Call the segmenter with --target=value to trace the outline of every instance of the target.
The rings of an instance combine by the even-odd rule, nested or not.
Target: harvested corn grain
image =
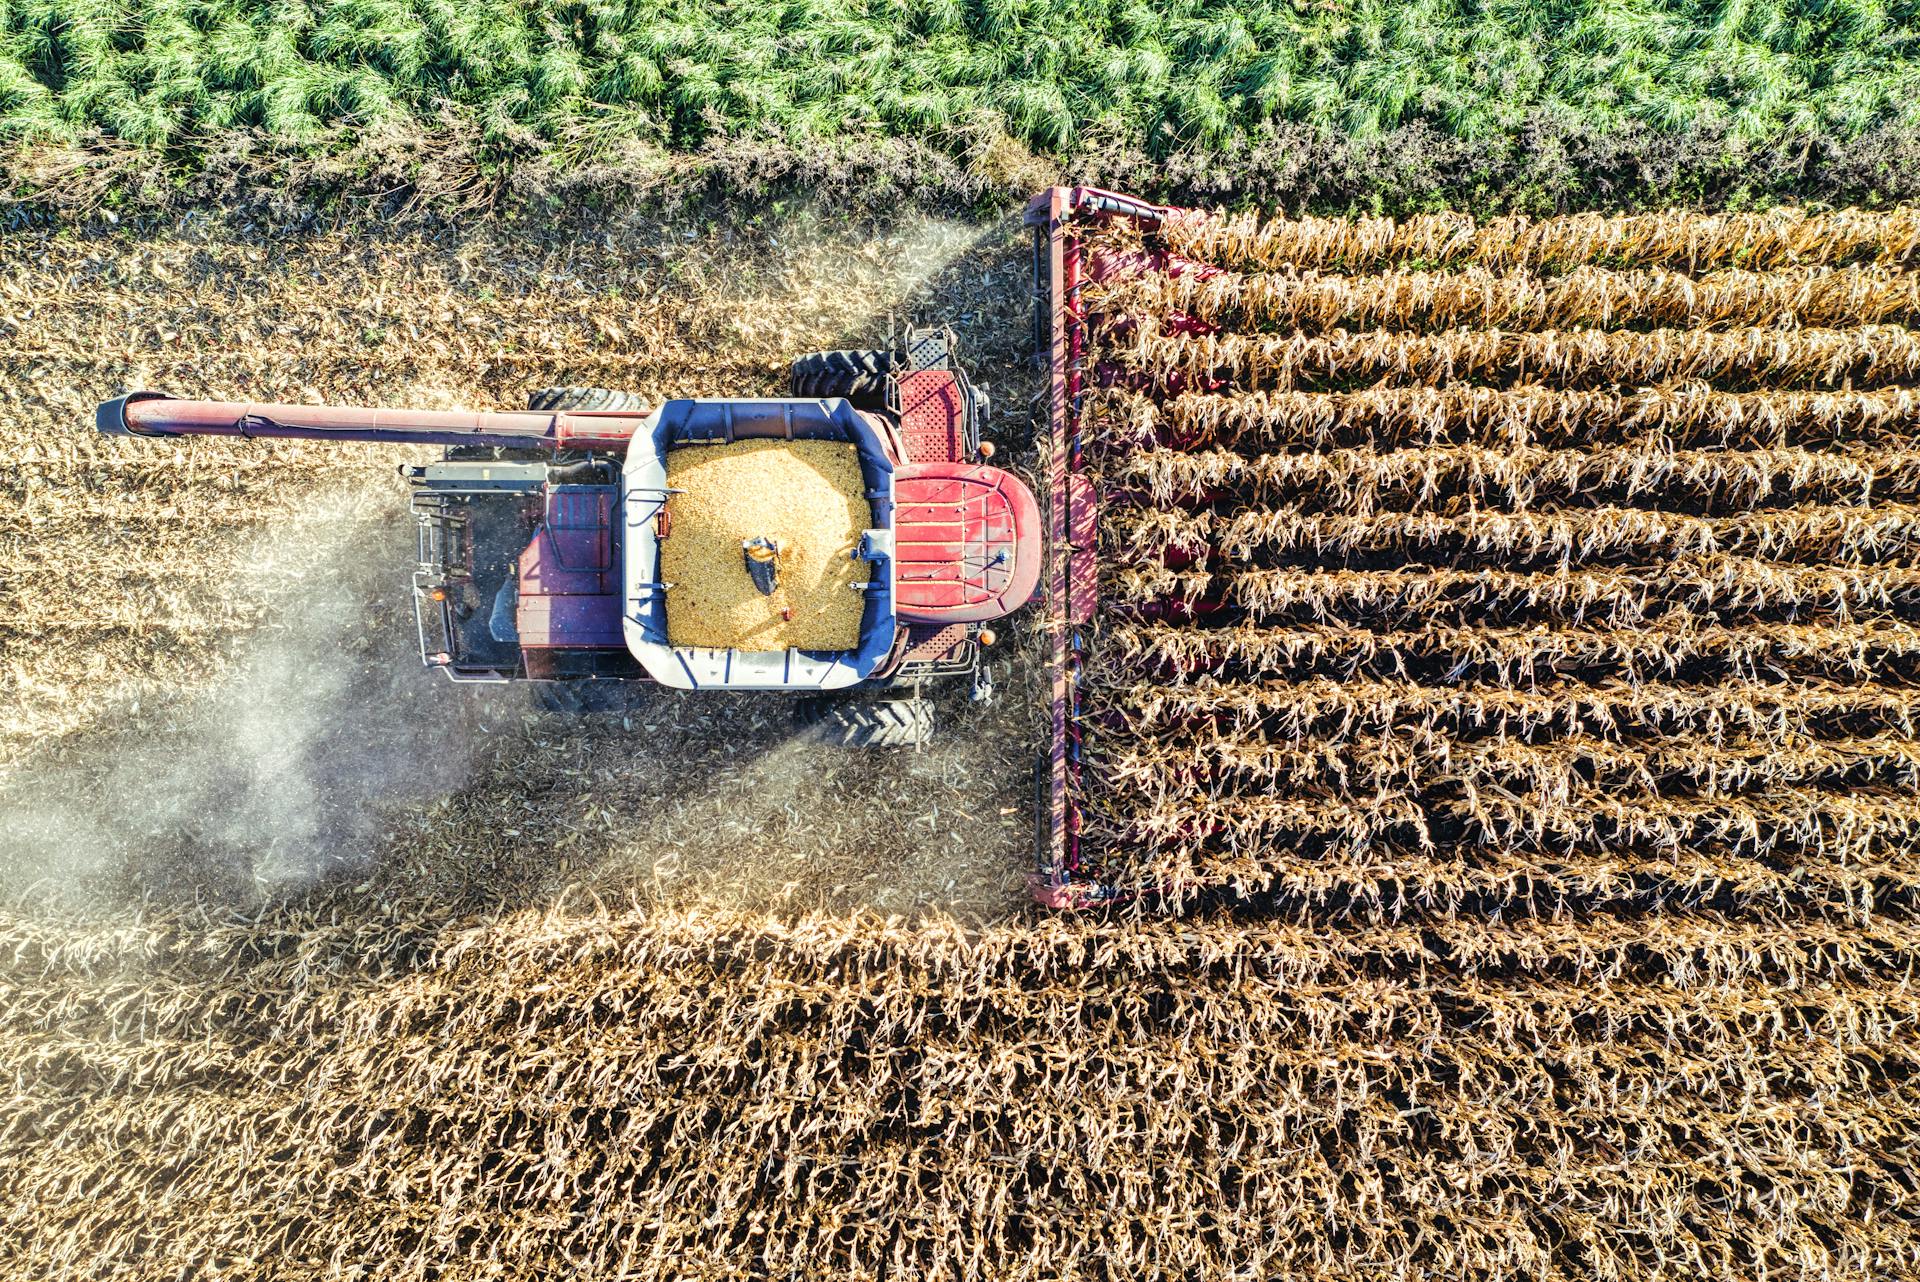
[[[685,446],[669,451],[665,460],[669,487],[682,490],[668,501],[669,535],[661,544],[661,576],[670,586],[666,599],[667,638],[672,645],[757,650],[851,650],[858,646],[863,597],[854,586],[868,582],[868,563],[852,559],[861,533],[872,523],[855,445],[822,440],[768,440]],[[760,593],[747,569],[742,545],[759,537],[777,544],[777,585],[771,594]]]

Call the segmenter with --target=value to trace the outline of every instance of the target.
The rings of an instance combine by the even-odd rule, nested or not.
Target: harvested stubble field
[[[415,779],[372,828],[368,873],[265,899],[181,901],[206,833],[109,831],[123,853],[177,846],[121,876],[155,898],[135,911],[23,903],[1,920],[0,1252],[24,1277],[706,1277],[1891,1278],[1920,1276],[1916,806],[1913,427],[1909,216],[1723,223],[1694,217],[1537,224],[1181,222],[1166,240],[1216,275],[1105,286],[1089,453],[1105,484],[1103,609],[1086,678],[1096,790],[1086,836],[1111,872],[1193,911],[1109,921],[1009,917],[964,930],[936,910],[1003,905],[898,881],[782,892],[751,867],[824,825],[887,867],[902,818],[954,804],[956,785],[910,774],[863,812],[833,784],[764,795],[767,760],[813,767],[740,711],[674,721],[671,741],[398,693],[348,700],[358,724],[390,736],[399,705],[486,739],[461,780]],[[7,248],[8,362],[18,512],[10,529],[8,781],[129,780],[87,764],[255,668],[248,651],[301,615],[232,595],[304,556],[252,535],[323,494],[322,520],[378,502],[319,453],[195,444],[157,461],[86,436],[85,409],[119,382],[410,399],[508,398],[526,363],[582,381],[681,387],[680,352],[741,353],[688,376],[767,389],[778,356],[854,322],[823,309],[775,343],[729,327],[780,312],[715,307],[737,281],[677,287],[644,332],[617,307],[561,307],[566,258],[494,240],[471,253],[479,288],[519,290],[487,328],[439,325],[385,361],[358,328],[401,328],[379,282],[468,317],[483,307],[452,274],[459,244],[176,244],[154,260],[172,274],[212,254],[200,301],[143,314],[145,291],[112,278],[144,246],[16,238]],[[1019,351],[1024,262],[993,236],[934,280],[973,282],[997,377]],[[746,806],[737,886],[634,869],[633,851],[688,847],[692,828]],[[1026,816],[996,816],[1008,784],[970,794],[979,826],[913,857],[1016,876]],[[388,610],[326,615],[364,673],[410,642]],[[1861,311],[1803,318],[1792,300],[1827,296],[1825,266],[1858,273]],[[662,785],[660,761],[675,750],[736,773]],[[232,281],[306,321],[278,338]],[[1402,277],[1495,273],[1487,290],[1439,280],[1410,302]],[[628,364],[582,350],[675,335]],[[923,914],[891,924],[849,910],[862,899]],[[1748,295],[1720,288],[1732,269],[1771,277]],[[1557,332],[1598,298],[1603,327]],[[995,723],[967,751],[998,761]],[[539,299],[546,329],[507,319]]]

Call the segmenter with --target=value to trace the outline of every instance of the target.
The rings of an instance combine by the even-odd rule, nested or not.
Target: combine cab
[[[134,392],[99,407],[102,433],[153,437],[201,435],[418,443],[445,447],[441,461],[404,467],[419,525],[414,595],[423,660],[458,682],[534,681],[549,707],[579,710],[622,707],[649,685],[711,691],[780,691],[797,695],[796,717],[836,743],[880,747],[919,744],[931,731],[928,682],[965,678],[976,700],[992,695],[980,652],[995,639],[989,624],[1027,603],[1041,573],[1040,515],[1032,494],[1017,477],[985,463],[993,448],[979,437],[988,402],[955,362],[950,331],[913,330],[898,350],[822,352],[794,362],[791,399],[677,400],[646,409],[624,393],[574,387],[536,392],[526,413],[437,412],[185,401],[150,392]],[[674,644],[670,622],[686,597],[660,571],[673,530],[669,459],[675,450],[753,442],[836,442],[857,452],[862,529],[850,554],[860,565],[857,642],[823,649]],[[748,540],[737,563],[715,567],[771,593],[783,552],[771,540]]]

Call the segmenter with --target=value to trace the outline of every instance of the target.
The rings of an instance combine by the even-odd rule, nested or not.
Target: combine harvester
[[[633,690],[650,684],[697,691],[779,691],[800,695],[796,718],[843,745],[878,747],[921,745],[933,730],[927,684],[966,678],[976,701],[992,696],[981,653],[996,637],[988,625],[1027,603],[1041,575],[1040,518],[1034,496],[1017,477],[983,462],[993,451],[979,436],[988,401],[955,361],[950,330],[911,330],[900,350],[820,352],[794,362],[791,399],[675,399],[649,411],[627,394],[580,387],[535,392],[527,412],[449,412],[190,401],[139,391],[100,405],[96,421],[103,434],[148,437],[206,435],[444,446],[443,460],[401,469],[412,485],[419,532],[414,596],[423,661],[459,682],[534,681],[550,708],[580,710],[623,706]],[[669,472],[693,451],[752,443],[821,442],[847,447],[844,496],[826,493],[851,519],[834,549],[730,526],[725,506],[679,536],[715,553],[697,567],[705,584],[678,589],[660,571],[674,533]],[[738,645],[675,644],[676,609],[713,587],[736,616],[761,604],[772,623],[756,635],[779,639],[796,612],[844,616],[844,642],[825,649],[792,644],[759,648],[744,630]],[[792,566],[830,562],[831,587],[859,593],[859,605],[799,595]],[[765,493],[740,493],[740,500],[778,509]],[[800,463],[798,473],[818,494],[822,483]]]
[[[1162,255],[1120,260],[1090,247],[1089,237],[1121,220],[1149,228],[1175,211],[1091,187],[1042,191],[1026,213],[1035,236],[1036,349],[1051,368],[1047,540],[1034,496],[1018,478],[985,463],[993,448],[979,438],[987,400],[953,360],[954,337],[947,329],[910,331],[899,350],[821,352],[794,362],[790,399],[674,400],[649,411],[624,392],[566,387],[535,392],[526,413],[442,412],[189,401],[136,391],[98,408],[102,433],[148,437],[205,435],[442,445],[443,461],[406,467],[420,532],[414,592],[423,660],[457,681],[535,681],[546,704],[561,711],[617,707],[648,682],[688,690],[794,692],[797,719],[845,745],[887,747],[923,744],[933,729],[926,684],[965,677],[976,700],[992,695],[980,652],[996,639],[990,624],[1020,608],[1046,583],[1051,719],[1036,765],[1036,900],[1049,908],[1089,908],[1124,898],[1079,856],[1082,720],[1077,682],[1096,607],[1096,502],[1080,444],[1080,403],[1095,374],[1084,367],[1088,320],[1078,301],[1083,285],[1121,273],[1181,270]],[[673,451],[752,441],[830,441],[855,445],[871,520],[851,554],[867,565],[856,645],[838,650],[675,644],[669,632],[682,592],[661,573],[663,550],[673,537],[668,470]],[[725,569],[768,593],[785,552],[748,533]]]

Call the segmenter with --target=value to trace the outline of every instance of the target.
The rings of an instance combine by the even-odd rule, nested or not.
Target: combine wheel
[[[794,712],[797,725],[815,731],[824,741],[837,746],[861,748],[896,748],[924,746],[931,738],[933,730],[932,706],[927,700],[915,698],[887,701],[840,700],[816,698],[802,700]]]
[[[821,351],[801,356],[792,365],[790,386],[793,396],[811,399],[846,398],[858,408],[869,409],[885,408],[886,383],[894,362],[891,351],[874,349]]]
[[[627,411],[646,408],[641,399],[632,393],[599,388],[570,386],[539,389],[528,396],[529,410],[547,412],[569,410]]]

